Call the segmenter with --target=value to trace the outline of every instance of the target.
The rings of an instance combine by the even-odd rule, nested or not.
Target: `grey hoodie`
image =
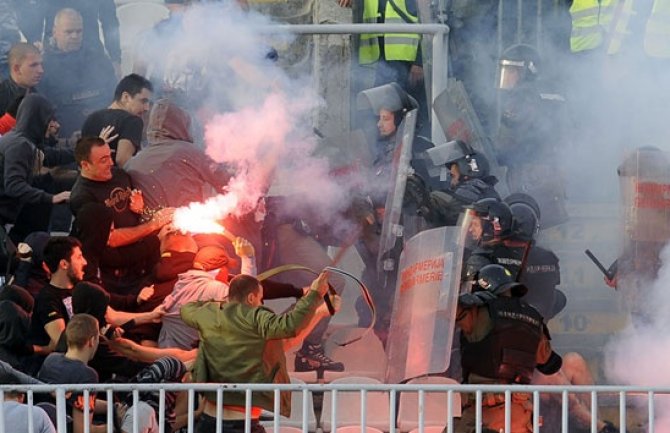
[[[41,95],[29,94],[22,101],[17,112],[15,129],[0,138],[0,223],[13,223],[23,205],[28,204],[51,203],[53,195],[33,185],[39,176],[39,166],[52,167],[74,161],[73,152],[69,150],[64,150],[52,148],[44,148],[45,135],[50,121],[54,119],[54,111],[51,104]]]
[[[201,202],[209,195],[206,190],[212,188],[220,194],[231,176],[226,167],[213,161],[193,143],[191,132],[191,120],[190,115],[167,99],[163,99],[156,102],[151,111],[147,127],[149,146],[141,151],[125,164],[124,168],[130,175],[135,186],[143,192],[145,203],[148,208],[165,207],[181,207],[193,202]]]

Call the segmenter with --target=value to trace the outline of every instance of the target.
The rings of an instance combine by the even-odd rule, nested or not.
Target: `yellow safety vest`
[[[651,14],[646,24],[644,43],[644,49],[646,54],[652,57],[665,58],[670,58],[670,0],[655,0],[653,6]]]
[[[390,61],[396,60],[412,62],[416,60],[420,38],[420,34],[403,34],[394,33],[390,34],[362,34],[360,38],[359,55],[359,64],[370,64],[379,60],[380,56],[379,37],[384,37],[384,44],[385,60]],[[378,11],[379,7],[378,0],[364,0],[363,19],[363,23],[369,24],[378,23],[379,13]],[[394,9],[387,0],[384,15],[384,23],[391,24],[402,24],[406,22]],[[410,14],[407,10],[405,0],[393,0],[399,9],[405,13],[414,23],[418,22],[418,18]]]
[[[572,21],[572,28],[570,40],[571,52],[577,52],[595,49],[602,45],[605,36],[611,24],[612,19],[617,0],[574,0],[570,10]]]

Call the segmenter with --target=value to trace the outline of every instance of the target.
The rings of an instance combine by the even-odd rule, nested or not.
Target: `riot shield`
[[[385,109],[394,112],[404,109],[410,110],[418,108],[418,104],[416,100],[405,92],[398,83],[393,82],[391,83],[371,88],[360,92],[357,96],[357,105],[359,109],[371,109],[377,115],[381,109]]]
[[[396,293],[387,348],[388,361],[386,379],[387,383],[397,383],[426,374],[445,372],[449,366],[454,330],[463,255],[463,243],[464,239],[462,227],[440,227],[419,233],[407,242],[401,255]]]
[[[393,183],[387,195],[381,233],[379,250],[377,258],[377,271],[380,276],[385,272],[395,272],[397,268],[397,258],[392,253],[399,238],[403,236],[403,227],[401,223],[401,218],[407,177],[411,171],[412,146],[418,110],[414,109],[406,114],[398,129],[396,136],[396,146],[393,157],[391,179]]]
[[[660,253],[670,238],[670,155],[655,148],[642,148],[634,151],[626,157],[618,170],[623,208],[624,227],[623,232],[623,251],[617,262],[617,278],[618,286],[624,293],[627,305],[633,313],[645,314],[644,311],[651,311],[642,304],[647,297],[645,287],[656,278],[661,264]]]
[[[500,181],[495,188],[504,196],[508,194],[504,173],[498,164],[495,151],[489,139],[485,134],[483,128],[471,103],[462,82],[449,78],[446,90],[436,97],[433,105],[433,109],[448,140],[459,140],[463,141],[485,156],[490,164],[491,174],[496,176]]]

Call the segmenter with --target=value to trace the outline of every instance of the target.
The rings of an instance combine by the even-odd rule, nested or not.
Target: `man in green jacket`
[[[239,275],[231,280],[228,301],[193,302],[181,307],[181,318],[188,325],[197,329],[200,334],[200,345],[193,372],[193,382],[250,383],[290,383],[284,354],[287,348],[297,345],[323,317],[329,314],[323,299],[328,290],[328,274],[324,272],[312,282],[309,292],[299,300],[290,312],[278,315],[262,305],[263,289],[258,280],[250,275]],[[222,427],[228,433],[244,432],[245,402],[245,392],[226,392],[224,398]],[[265,433],[258,421],[262,409],[274,411],[274,393],[270,392],[255,392],[252,397],[251,433]],[[217,407],[216,392],[205,393],[205,408],[196,428],[196,433],[215,432]],[[290,415],[290,392],[281,392],[281,415]],[[339,299],[334,299],[335,308],[339,307]]]

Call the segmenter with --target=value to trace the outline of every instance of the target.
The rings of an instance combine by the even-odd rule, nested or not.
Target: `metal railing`
[[[66,432],[66,395],[71,392],[83,392],[84,401],[88,401],[92,391],[106,397],[107,402],[107,432],[113,432],[113,398],[116,391],[132,392],[133,406],[129,409],[134,416],[133,433],[137,433],[139,425],[137,404],[140,400],[140,392],[159,391],[159,409],[157,414],[160,432],[165,431],[166,422],[165,411],[165,393],[170,391],[185,392],[188,398],[187,432],[194,432],[196,392],[217,392],[217,419],[221,419],[226,396],[235,393],[245,393],[245,433],[250,433],[250,419],[253,392],[270,391],[274,393],[274,415],[271,426],[278,433],[283,422],[279,415],[280,391],[302,392],[302,408],[291,408],[301,415],[303,433],[308,432],[308,393],[331,393],[332,401],[331,431],[336,432],[338,425],[338,404],[351,392],[360,393],[360,427],[362,432],[375,414],[368,411],[367,400],[368,393],[382,393],[388,396],[388,424],[384,431],[391,433],[399,432],[397,421],[397,404],[403,393],[418,393],[418,432],[423,433],[428,426],[425,421],[426,393],[447,393],[447,406],[444,426],[447,433],[455,433],[452,403],[457,393],[461,396],[474,396],[477,433],[482,432],[482,403],[489,392],[504,396],[505,408],[505,433],[511,432],[511,413],[512,393],[528,393],[534,409],[532,420],[534,433],[540,432],[540,394],[559,394],[561,403],[561,433],[568,433],[569,395],[575,393],[590,393],[591,424],[590,433],[598,432],[597,426],[599,397],[605,396],[613,397],[618,407],[620,432],[625,433],[628,416],[627,409],[632,397],[644,397],[636,404],[647,403],[647,432],[654,433],[655,411],[657,397],[670,394],[670,387],[564,386],[501,385],[359,384],[337,384],[115,384],[73,385],[0,385],[0,403],[4,404],[6,392],[11,390],[25,393],[29,410],[33,409],[36,393],[47,393],[55,397],[57,412],[57,432]],[[5,428],[4,411],[0,411],[0,433],[12,433]],[[84,419],[89,420],[88,404],[84,404]],[[84,433],[91,431],[87,420],[84,427]],[[221,425],[217,423],[217,433],[221,431]]]
[[[319,34],[323,35],[334,34],[352,35],[370,33],[380,34],[385,33],[411,33],[432,35],[431,68],[431,90],[430,94],[432,99],[430,107],[436,96],[446,90],[447,80],[448,53],[447,44],[447,38],[449,31],[449,26],[442,24],[293,24],[289,25],[276,25],[260,26],[257,30],[264,33],[282,32],[297,34]],[[431,127],[431,137],[434,142],[439,142],[445,136],[436,117],[432,112]]]

